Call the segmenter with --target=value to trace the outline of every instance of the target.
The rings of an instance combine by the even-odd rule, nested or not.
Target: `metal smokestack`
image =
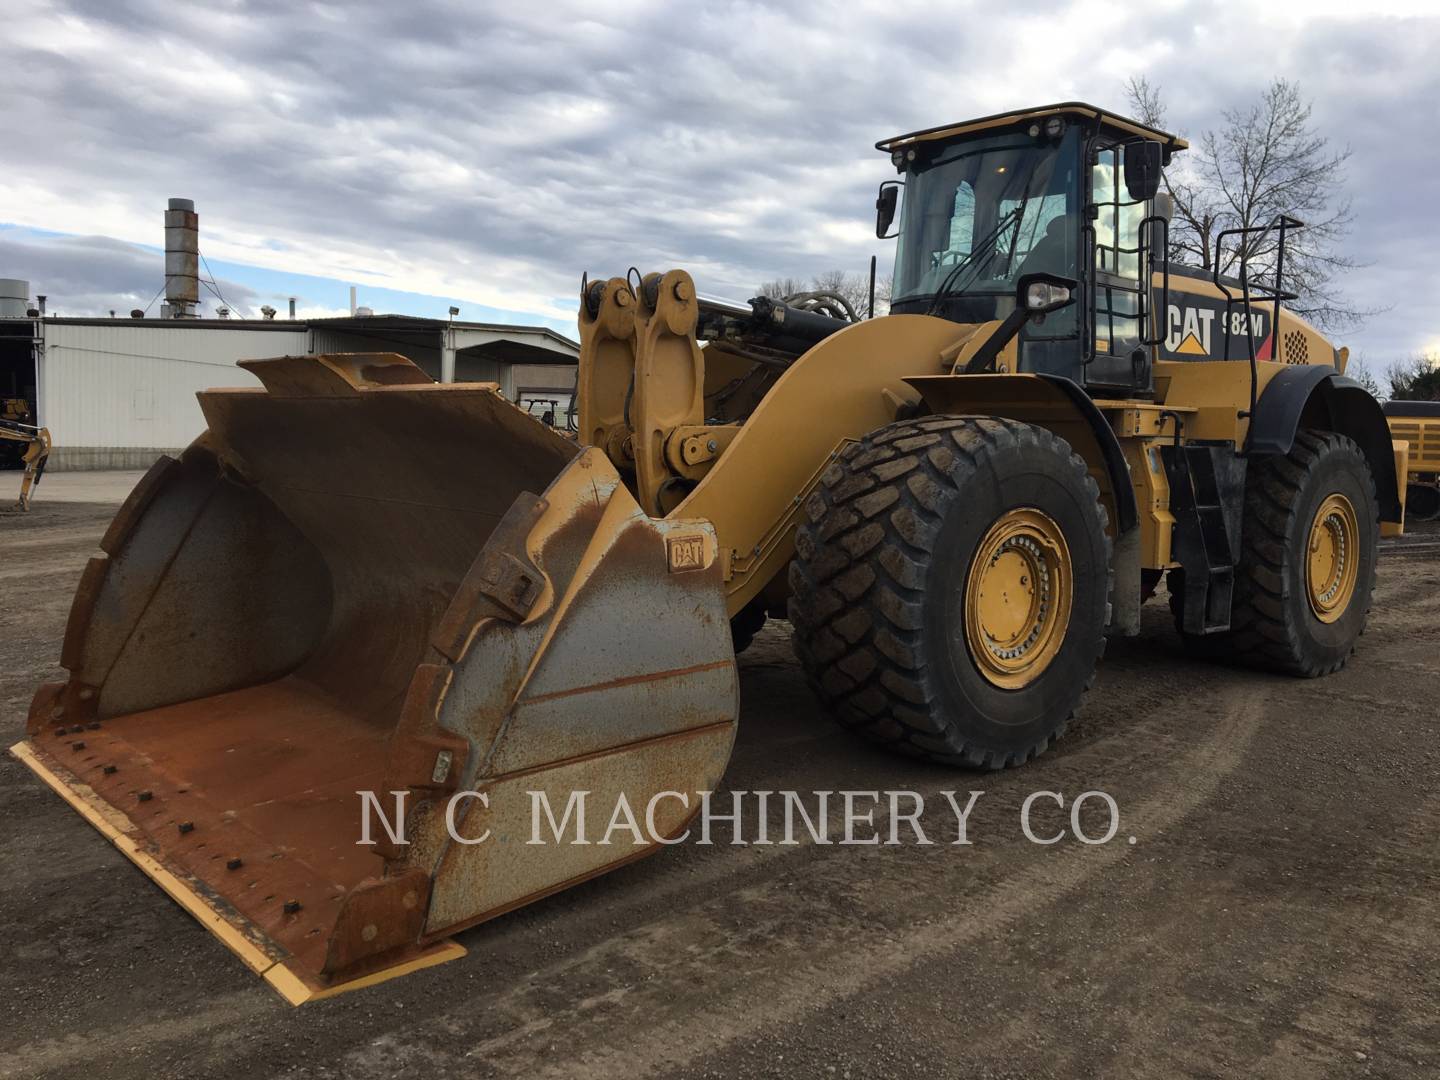
[[[172,318],[195,318],[199,297],[199,276],[198,219],[192,199],[170,198],[165,216],[165,267],[166,271],[165,296]]]
[[[24,318],[29,307],[29,281],[17,279],[0,279],[0,318]]]

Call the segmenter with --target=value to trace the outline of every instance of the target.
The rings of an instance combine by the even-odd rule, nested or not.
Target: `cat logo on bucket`
[[[667,538],[668,568],[671,573],[702,569],[705,565],[705,550],[704,537],[699,535],[675,536]]]
[[[1168,309],[1167,334],[1164,345],[1168,353],[1182,356],[1215,357],[1216,334],[1225,339],[1228,319],[1229,337],[1243,343],[1247,326],[1251,337],[1263,340],[1266,333],[1266,312],[1252,308],[1247,314],[1242,305],[1232,306],[1227,315],[1223,304],[1216,307],[1198,306],[1179,306],[1171,304]]]

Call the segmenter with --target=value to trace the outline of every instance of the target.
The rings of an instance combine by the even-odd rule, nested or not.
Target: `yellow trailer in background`
[[[1408,444],[1406,514],[1408,520],[1429,521],[1440,519],[1440,402],[1388,401],[1382,408],[1394,437]]]

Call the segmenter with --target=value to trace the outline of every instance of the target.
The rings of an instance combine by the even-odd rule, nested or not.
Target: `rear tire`
[[[1346,662],[1365,626],[1373,592],[1379,533],[1377,498],[1368,463],[1357,445],[1347,437],[1327,431],[1300,431],[1288,456],[1252,459],[1246,485],[1240,560],[1236,569],[1230,631],[1204,636],[1181,635],[1189,649],[1206,658],[1230,660],[1303,677],[1315,677],[1339,670]],[[1183,623],[1183,573],[1175,570],[1170,577],[1171,603],[1178,627]]]
[[[1440,519],[1440,485],[1410,483],[1407,490],[1406,509],[1407,519],[1412,519],[1418,522],[1428,522]]]
[[[998,769],[1022,763],[1047,750],[1071,720],[1103,650],[1110,577],[1110,545],[1097,485],[1067,442],[1045,429],[1004,419],[932,416],[888,425],[845,447],[806,501],[790,572],[790,610],[796,653],[824,709],[845,728],[901,752],[942,762]]]
[[[767,614],[762,602],[757,598],[741,609],[730,621],[733,650],[736,655],[742,654],[753,643],[754,637],[765,627],[767,620]]]

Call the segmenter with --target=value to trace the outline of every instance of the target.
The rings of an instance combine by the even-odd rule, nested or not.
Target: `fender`
[[[1065,438],[1091,467],[1102,466],[1114,508],[1115,532],[1113,540],[1109,630],[1130,637],[1140,632],[1141,588],[1141,559],[1138,508],[1132,480],[1116,434],[1092,400],[1079,385],[1066,377],[1040,373],[990,374],[967,374],[911,377],[905,381],[920,392],[925,404],[936,412],[955,414],[977,413],[1022,421],[1046,428]]]
[[[1400,523],[1402,511],[1390,430],[1381,406],[1363,386],[1327,365],[1288,366],[1270,379],[1258,401],[1246,444],[1248,455],[1289,454],[1296,432],[1304,426],[1333,431],[1353,439],[1364,453],[1374,478],[1381,521]]]
[[[1115,508],[1117,537],[1138,527],[1138,509],[1129,470],[1117,436],[1097,406],[1079,385],[1064,376],[1036,373],[1013,374],[970,374],[908,377],[905,381],[919,391],[926,405],[936,412],[955,414],[979,413],[1023,421],[1054,429],[1058,422],[1072,430],[1059,431],[1087,461],[1103,463]]]

